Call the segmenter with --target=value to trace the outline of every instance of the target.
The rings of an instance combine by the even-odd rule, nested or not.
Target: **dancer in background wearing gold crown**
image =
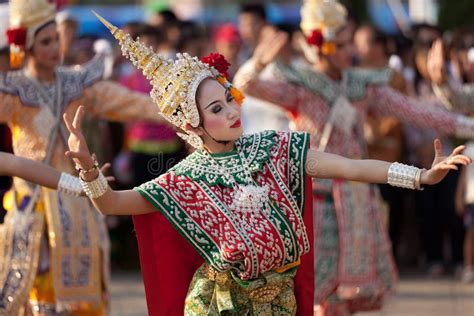
[[[4,201],[9,210],[1,231],[0,254],[0,314],[17,315],[19,310],[28,302],[33,314],[52,315],[62,312],[73,315],[105,315],[107,308],[108,265],[108,236],[102,218],[91,206],[87,199],[65,196],[62,192],[44,191],[39,187],[17,178],[14,182],[14,188]],[[47,163],[62,171],[73,171],[73,165],[63,156],[67,133],[61,119],[63,113],[74,112],[81,102],[88,104],[87,110],[90,114],[114,120],[130,121],[134,119],[163,120],[155,113],[153,104],[148,96],[132,92],[111,82],[101,81],[104,66],[99,57],[88,64],[71,68],[57,67],[60,61],[58,35],[55,22],[55,7],[45,0],[12,0],[10,4],[10,28],[7,33],[11,51],[11,60],[15,67],[25,64],[21,70],[0,73],[0,122],[8,123],[12,130],[14,151],[16,155]]]
[[[70,133],[67,156],[73,159],[78,166],[83,189],[99,210],[105,214],[135,215],[140,214],[159,214],[168,220],[205,261],[194,273],[185,298],[181,297],[185,315],[219,315],[223,313],[239,315],[279,315],[312,314],[312,306],[306,311],[296,304],[295,293],[302,289],[293,283],[300,262],[305,260],[311,243],[302,217],[312,211],[303,213],[305,201],[305,181],[307,176],[322,178],[341,178],[349,180],[390,184],[420,190],[421,185],[438,183],[450,169],[457,169],[456,164],[468,164],[471,159],[460,154],[463,147],[459,147],[448,157],[440,157],[441,145],[439,141],[435,142],[436,155],[432,168],[428,171],[400,164],[371,160],[354,160],[308,149],[309,137],[307,133],[270,131],[243,136],[240,121],[240,105],[243,96],[225,79],[226,63],[219,55],[213,55],[200,61],[187,55],[178,54],[176,61],[167,62],[140,43],[102,19],[120,43],[123,51],[153,84],[152,97],[157,104],[162,115],[180,129],[180,135],[198,149],[165,174],[133,190],[115,191],[110,189],[102,174],[93,168],[94,164],[80,127],[84,111],[80,106],[74,118],[65,114],[65,121]],[[163,245],[159,244],[147,251],[154,253]],[[157,273],[162,269],[160,261],[155,263]],[[162,315],[153,311],[151,315]]]
[[[246,93],[280,105],[296,115],[295,122],[298,131],[308,131],[312,136],[312,148],[358,159],[366,157],[366,144],[362,130],[365,119],[369,111],[376,116],[390,115],[424,128],[434,128],[445,134],[474,138],[474,120],[450,113],[436,106],[431,107],[401,95],[388,87],[391,77],[390,70],[374,71],[351,68],[351,37],[346,28],[346,9],[335,0],[307,0],[301,10],[302,18],[301,27],[307,38],[305,53],[313,65],[312,69],[296,69],[280,66],[280,72],[287,81],[263,81],[258,79],[258,73],[277,56],[279,47],[285,45],[285,35],[276,33],[267,38],[257,49],[252,60],[236,74],[233,82]],[[326,182],[318,181],[314,183],[314,203],[315,273],[316,277],[315,302],[317,312],[328,315],[342,315],[359,311],[380,309],[384,298],[395,286],[396,274],[386,233],[380,212],[381,208],[376,187],[354,182],[335,180]]]

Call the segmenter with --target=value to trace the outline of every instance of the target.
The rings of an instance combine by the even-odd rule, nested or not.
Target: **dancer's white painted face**
[[[201,119],[201,126],[196,129],[196,133],[203,138],[205,144],[212,142],[212,138],[219,141],[235,141],[241,136],[243,131],[240,120],[241,111],[239,105],[225,88],[214,79],[208,78],[201,83],[198,89],[196,99]]]

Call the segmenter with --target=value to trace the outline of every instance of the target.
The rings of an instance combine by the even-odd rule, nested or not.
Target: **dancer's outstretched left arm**
[[[79,178],[60,171],[44,163],[4,152],[0,152],[0,176],[9,176],[21,178],[32,183],[37,184],[52,189],[61,191],[67,194],[78,196],[83,194]],[[108,162],[101,167],[101,171],[104,172],[111,166]],[[114,177],[107,177],[107,181],[112,181]]]
[[[414,98],[408,97],[393,90],[387,86],[382,86],[370,85],[368,91],[370,110],[371,114],[377,116],[393,116],[398,118],[405,123],[410,123],[421,128],[431,128],[442,134],[455,136],[463,138],[474,139],[474,121],[472,118],[448,111],[442,106],[440,102],[430,104],[422,100]],[[428,66],[433,82],[439,82],[443,81],[443,72],[440,68],[433,65],[442,63],[444,57],[442,53],[442,44],[439,40],[433,46],[428,63]],[[449,109],[468,111],[474,110],[474,89],[470,96],[464,92],[467,101],[451,101],[458,103],[458,107],[452,107]],[[463,106],[459,103],[465,103]],[[438,68],[438,72],[434,70]],[[440,62],[436,63],[437,59]]]
[[[336,155],[314,150],[309,151],[306,163],[306,171],[309,176],[317,178],[337,178],[355,181],[374,183],[383,183],[396,184],[403,181],[405,185],[398,185],[409,188],[418,188],[422,185],[432,185],[440,182],[447,174],[451,170],[458,170],[458,165],[468,165],[473,161],[462,153],[464,146],[460,146],[454,149],[451,155],[445,157],[442,153],[441,143],[438,139],[434,141],[435,153],[435,157],[431,169],[427,170],[402,165],[398,165],[383,161],[377,160],[355,160]]]
[[[4,152],[0,152],[0,176],[11,176],[18,177],[30,182],[34,183],[53,189],[57,189],[58,183],[61,176],[61,172],[49,166],[38,161],[33,160],[17,156]]]

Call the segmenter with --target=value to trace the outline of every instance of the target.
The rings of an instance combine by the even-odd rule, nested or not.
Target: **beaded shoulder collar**
[[[228,187],[232,187],[232,183],[222,174],[221,170],[216,168],[211,162],[209,155],[200,150],[197,150],[171,169],[176,175],[180,176],[184,175],[195,181],[202,181],[211,186],[220,184]],[[263,170],[264,163],[270,159],[270,150],[276,143],[275,141],[276,131],[266,131],[260,133],[249,135],[244,135],[237,141],[242,152],[249,165],[250,173],[254,173]],[[245,171],[238,152],[235,150],[225,153],[219,154],[211,154],[216,163],[227,170],[233,177],[236,182],[240,184],[246,184],[245,179]]]
[[[351,101],[357,101],[363,99],[366,95],[366,91],[368,86],[375,85],[387,85],[389,82],[393,74],[393,70],[387,67],[380,69],[369,69],[354,67],[348,69],[344,74],[344,82],[348,96]]]

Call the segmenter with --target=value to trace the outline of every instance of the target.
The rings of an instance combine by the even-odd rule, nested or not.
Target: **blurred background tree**
[[[341,0],[341,1],[349,10],[350,14],[354,16],[358,21],[363,22],[367,22],[369,18],[368,13],[367,0]]]
[[[439,24],[442,28],[446,29],[450,29],[461,26],[474,26],[474,0],[438,0],[439,8]]]

